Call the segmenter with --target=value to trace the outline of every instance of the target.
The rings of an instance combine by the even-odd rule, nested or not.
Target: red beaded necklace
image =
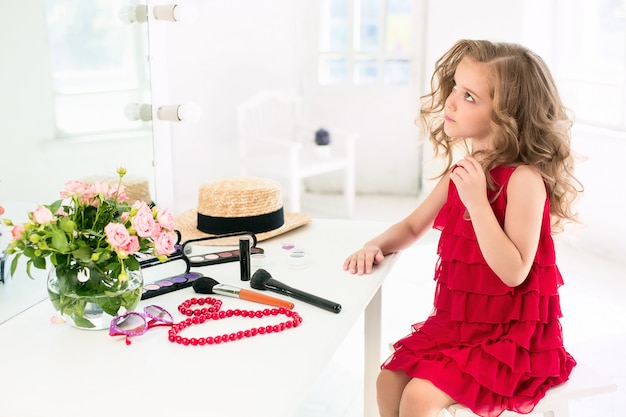
[[[303,320],[297,312],[283,308],[276,308],[260,310],[250,310],[232,309],[221,311],[222,301],[211,297],[204,298],[192,298],[181,303],[178,307],[179,312],[189,317],[184,320],[174,325],[169,329],[168,338],[170,342],[186,345],[199,346],[217,344],[238,340],[247,337],[252,337],[258,334],[263,334],[274,333],[299,326]],[[233,333],[203,338],[187,338],[179,336],[178,333],[189,326],[203,323],[208,320],[218,320],[234,316],[254,318],[260,318],[268,316],[275,316],[279,314],[287,316],[289,320],[278,324],[263,326]],[[196,304],[200,306],[209,306],[193,309],[189,307]]]

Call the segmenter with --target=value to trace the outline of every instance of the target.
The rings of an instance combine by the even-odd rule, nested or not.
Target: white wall
[[[315,1],[268,0],[261,2],[253,0],[242,0],[235,2],[198,2],[198,19],[192,24],[168,24],[169,97],[171,102],[195,101],[204,110],[204,119],[193,125],[180,123],[172,126],[172,151],[175,213],[196,205],[198,187],[201,183],[237,173],[235,105],[260,90],[275,88],[301,92],[305,99],[305,113],[308,120],[358,132],[360,136],[357,152],[357,193],[416,194],[421,186],[422,151],[419,141],[419,131],[414,122],[418,112],[418,99],[423,90],[424,73],[430,74],[433,62],[460,37],[476,37],[497,38],[515,41],[521,39],[520,6],[493,0],[472,2],[415,0],[416,9],[420,11],[416,16],[415,83],[401,87],[321,88],[315,85],[317,31],[320,3]],[[307,184],[316,190],[339,191],[341,176],[331,175]]]

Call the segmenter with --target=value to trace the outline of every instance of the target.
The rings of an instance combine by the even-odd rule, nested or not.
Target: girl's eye
[[[470,102],[475,102],[474,98],[473,97],[470,93],[465,93],[465,100],[469,101]]]

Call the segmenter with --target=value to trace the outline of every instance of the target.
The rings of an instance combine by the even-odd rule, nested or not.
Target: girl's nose
[[[452,109],[454,109],[455,105],[453,95],[454,95],[454,91],[449,94],[445,101],[445,108]]]

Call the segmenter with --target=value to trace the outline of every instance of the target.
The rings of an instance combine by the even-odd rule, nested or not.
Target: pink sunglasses
[[[127,345],[131,344],[130,337],[142,335],[152,328],[159,326],[173,326],[173,318],[168,311],[159,306],[153,305],[145,306],[143,313],[131,311],[113,318],[110,324],[109,336],[125,336]]]

